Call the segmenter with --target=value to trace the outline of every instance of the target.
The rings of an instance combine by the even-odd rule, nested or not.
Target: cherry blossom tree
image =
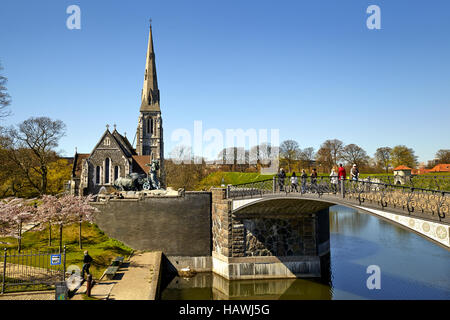
[[[79,242],[80,248],[82,248],[81,235],[81,226],[83,222],[92,222],[95,209],[88,204],[91,200],[91,197],[85,197],[69,195],[65,195],[59,198],[54,196],[46,195],[42,199],[42,203],[38,209],[38,216],[41,223],[49,226],[49,230],[51,230],[51,225],[54,224],[59,226],[59,246],[61,251],[62,249],[63,226],[75,223],[79,223]]]
[[[34,223],[36,218],[36,208],[30,202],[23,199],[16,198],[2,203],[0,209],[1,212],[0,217],[0,230],[4,236],[9,236],[14,237],[18,239],[18,251],[21,251],[23,228],[24,224],[30,223]]]

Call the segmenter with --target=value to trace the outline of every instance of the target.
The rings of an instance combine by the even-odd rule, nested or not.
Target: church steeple
[[[160,93],[158,88],[155,58],[153,43],[152,27],[150,22],[150,27],[144,81],[141,99],[141,104],[136,137],[136,153],[140,156],[149,156],[148,159],[160,160],[160,170],[158,175],[164,186],[164,154],[163,131],[163,125],[160,106]]]
[[[156,69],[155,56],[153,44],[152,30],[151,21],[150,26],[147,55],[144,79],[141,101],[142,99],[140,111],[160,111],[160,95],[158,87]]]

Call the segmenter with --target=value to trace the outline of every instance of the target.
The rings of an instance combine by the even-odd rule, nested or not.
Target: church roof
[[[142,173],[148,173],[149,171],[149,166],[145,165],[148,164],[149,164],[151,160],[149,155],[145,155],[141,156],[137,155],[133,155],[132,157],[133,161],[133,171],[137,172],[136,171],[136,169],[142,171]]]
[[[115,129],[114,130],[112,134],[113,136],[116,140],[119,145],[123,150],[125,154],[129,157],[133,155],[136,155],[136,152],[131,145],[127,138],[123,136]]]
[[[82,164],[84,159],[86,159],[91,155],[89,154],[84,154],[76,153],[74,159],[73,163],[72,176],[76,178],[80,178],[82,169]]]

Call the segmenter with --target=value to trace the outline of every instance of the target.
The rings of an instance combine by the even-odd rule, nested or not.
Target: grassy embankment
[[[63,227],[63,242],[66,246],[66,267],[72,265],[76,265],[81,268],[83,264],[83,251],[87,249],[94,260],[90,269],[94,279],[98,279],[109,265],[112,259],[118,256],[124,256],[125,258],[132,253],[132,249],[120,242],[107,236],[94,224],[83,223],[82,228],[82,239],[83,249],[80,249],[78,241],[79,237],[79,225],[75,224]],[[53,225],[52,232],[52,246],[48,246],[49,232],[48,228],[42,231],[35,231],[31,230],[23,234],[22,241],[22,253],[35,252],[54,252],[58,251],[59,245],[59,227]],[[17,239],[13,238],[0,238],[0,249],[6,248],[12,251],[17,250]],[[31,258],[28,262],[23,261],[22,264],[41,266],[43,265],[38,265]]]

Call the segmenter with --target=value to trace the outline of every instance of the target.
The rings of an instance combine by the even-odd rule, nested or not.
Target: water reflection
[[[230,281],[211,273],[198,274],[193,278],[187,279],[175,278],[168,282],[167,286],[162,292],[162,299],[199,299],[203,300],[218,299],[314,299],[326,300],[333,299],[450,299],[450,252],[413,233],[371,215],[340,206],[330,208],[330,246],[331,256],[323,262],[322,279],[247,280],[243,281]],[[368,290],[365,282],[369,276],[366,272],[367,267],[374,264],[380,266],[382,275],[381,282],[381,290]]]

